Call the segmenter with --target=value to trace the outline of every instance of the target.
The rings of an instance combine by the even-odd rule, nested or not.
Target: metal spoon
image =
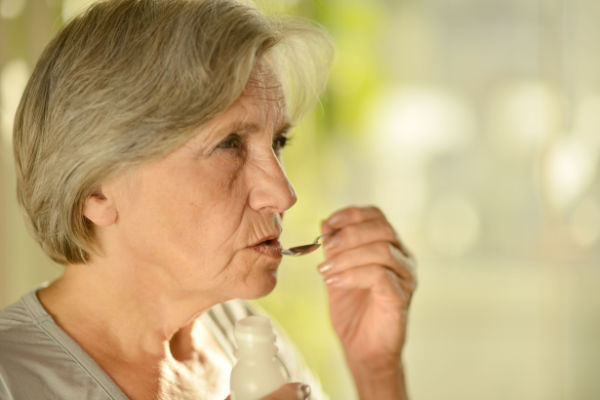
[[[294,256],[298,256],[308,254],[318,249],[321,245],[320,240],[326,237],[334,234],[338,232],[338,230],[331,231],[332,232],[318,236],[314,241],[314,242],[309,244],[292,247],[287,249],[283,249],[281,252],[282,255]]]

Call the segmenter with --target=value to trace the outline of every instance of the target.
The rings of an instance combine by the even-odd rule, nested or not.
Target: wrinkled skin
[[[406,335],[408,308],[416,286],[415,259],[402,243],[382,212],[374,207],[349,207],[336,212],[322,223],[322,232],[327,233],[338,230],[335,234],[326,238],[324,244],[326,259],[319,267],[327,285],[332,324],[342,343],[349,366],[354,376],[361,399],[397,399],[406,397],[401,358]],[[368,383],[361,384],[365,379]]]

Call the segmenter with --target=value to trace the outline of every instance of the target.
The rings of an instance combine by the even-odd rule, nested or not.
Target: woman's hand
[[[323,275],[327,286],[332,324],[342,343],[349,366],[354,376],[361,400],[370,399],[397,399],[406,397],[401,360],[402,349],[405,339],[408,307],[416,284],[415,269],[416,261],[399,239],[394,230],[379,209],[372,207],[365,208],[349,207],[336,212],[322,224],[322,233],[337,232],[324,240],[326,260],[318,267]]]
[[[282,386],[274,392],[266,396],[261,398],[261,400],[306,400],[310,398],[311,391],[309,386],[304,384],[299,383],[288,383]],[[230,396],[229,396],[224,400],[230,400]]]

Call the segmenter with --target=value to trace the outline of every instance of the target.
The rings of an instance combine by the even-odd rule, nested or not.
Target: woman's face
[[[283,170],[280,159],[290,125],[287,109],[280,85],[274,74],[261,72],[251,80],[243,94],[231,107],[208,123],[187,143],[164,158],[146,163],[104,185],[103,190],[112,190],[118,214],[117,221],[111,227],[113,235],[103,235],[104,248],[117,248],[120,260],[127,260],[127,268],[134,268],[142,279],[160,282],[162,290],[172,291],[178,295],[199,294],[211,296],[220,301],[230,298],[254,298],[267,294],[275,287],[277,268],[281,259],[278,240],[283,212],[295,203],[296,195]]]

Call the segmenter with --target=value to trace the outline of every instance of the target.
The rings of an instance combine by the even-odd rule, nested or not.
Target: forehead
[[[291,121],[288,111],[283,88],[277,75],[272,68],[263,63],[257,63],[254,68],[240,97],[228,108],[201,127],[194,136],[190,139],[189,143],[196,143],[209,146],[211,142],[240,129],[251,126],[253,130],[270,132],[274,134],[291,125]]]
[[[244,90],[239,98],[226,110],[213,120],[214,124],[209,124],[215,126],[222,126],[228,124],[250,124],[261,127],[261,129],[276,130],[282,125],[290,124],[290,120],[283,88],[275,72],[269,67],[263,64],[257,64],[253,70]]]
[[[281,81],[273,69],[267,63],[258,61],[254,67],[242,94],[236,103],[241,102],[251,103],[268,108],[274,108],[287,113],[286,101]]]

